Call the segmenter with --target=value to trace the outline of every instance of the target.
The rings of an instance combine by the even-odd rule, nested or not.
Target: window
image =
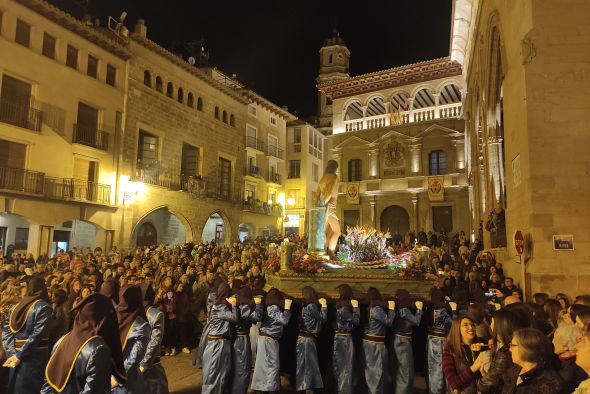
[[[156,90],[161,93],[163,92],[163,85],[162,80],[160,76],[157,76],[156,79]]]
[[[278,147],[278,138],[272,135],[268,135],[268,155],[270,155],[278,158],[282,158],[282,156]]]
[[[96,78],[98,77],[98,59],[91,55],[88,55],[87,74],[87,75],[91,77]]]
[[[152,85],[151,74],[149,70],[145,70],[144,73],[144,85],[150,87],[151,89]]]
[[[331,64],[333,61],[333,56],[334,55],[330,54],[328,60],[329,63]]]
[[[75,127],[74,140],[73,142],[93,146],[97,146],[98,128],[98,123],[99,113],[98,109],[92,107],[83,103],[79,102],[78,106],[77,119]]]
[[[288,131],[288,146],[290,147],[291,151],[297,153],[297,152],[301,152],[301,130],[300,126],[295,128]]]
[[[23,169],[25,168],[25,160],[27,149],[27,145],[13,142],[6,140],[0,139],[0,152],[3,152],[0,156],[0,167],[7,167]],[[19,187],[23,187],[22,183],[26,180],[23,177],[10,177],[10,185],[15,185]]]
[[[314,182],[318,182],[319,178],[319,168],[317,164],[313,163],[312,166],[312,172],[313,180]]]
[[[230,116],[230,126],[233,126],[231,127],[235,126],[235,117],[232,113]]]
[[[220,115],[219,114],[219,107],[217,106],[215,106],[214,111],[214,117],[217,119],[219,119]]]
[[[272,116],[271,114],[270,121],[271,125],[272,125],[276,126],[277,124],[277,120],[276,116]]]
[[[47,57],[53,59],[55,59],[55,48],[56,42],[55,38],[50,35],[46,33],[44,33],[43,41],[42,54]]]
[[[219,158],[219,170],[220,174],[219,194],[221,198],[226,199],[230,199],[231,171],[231,162],[223,158]]]
[[[137,158],[139,163],[143,166],[158,162],[158,137],[152,135],[140,129],[139,138]]]
[[[429,153],[429,175],[443,175],[447,173],[446,153],[441,150],[437,150]]]
[[[116,84],[117,68],[109,64],[107,64],[106,83],[111,86],[115,86]]]
[[[183,103],[184,101],[184,92],[182,88],[178,88],[178,94],[177,99],[179,103]]]
[[[71,68],[76,69],[78,68],[78,49],[72,46],[73,45],[68,45],[67,48],[66,65]]]
[[[362,163],[360,159],[353,159],[348,162],[348,181],[360,181],[362,178]]]
[[[187,105],[191,108],[195,107],[194,106],[194,98],[193,94],[189,92],[187,98]]]
[[[201,97],[200,96],[197,100],[197,110],[202,111],[203,111],[203,101]]]
[[[32,94],[31,96],[32,86],[26,82],[10,77],[5,74],[2,78],[1,94],[0,99],[0,119],[1,121],[32,130],[39,131],[40,127],[40,120],[39,115],[31,110]]]
[[[289,172],[288,177],[291,179],[300,178],[300,160],[290,160],[289,163]]]
[[[27,250],[28,248],[28,243],[29,229],[27,228],[16,228],[15,237],[15,241],[14,246],[15,250]]]
[[[19,19],[17,19],[15,42],[22,45],[26,47],[29,47],[30,43],[30,29],[31,29],[30,25],[23,21]]]
[[[257,110],[255,106],[251,105],[249,105],[248,108],[248,113],[251,115],[256,116],[257,114]]]
[[[189,144],[183,143],[182,152],[181,173],[183,177],[193,176],[199,174],[199,148],[193,146]]]
[[[318,133],[311,130],[309,130],[308,134],[309,138],[308,136],[309,149],[308,147],[309,154],[311,154],[315,157],[321,160],[322,160],[322,138]]]
[[[222,120],[224,123],[228,123],[228,119],[227,112],[224,110],[222,113]]]
[[[453,226],[452,215],[452,206],[432,206],[433,227],[434,231],[439,232],[443,231],[448,232],[452,231]]]
[[[166,93],[169,98],[173,98],[173,84],[170,82],[168,82],[167,87],[167,91]]]

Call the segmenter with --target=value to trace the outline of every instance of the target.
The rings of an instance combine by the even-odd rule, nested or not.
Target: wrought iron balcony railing
[[[252,148],[257,150],[261,152],[264,152],[264,142],[254,137],[248,136],[246,138],[246,147]]]
[[[270,145],[272,146],[268,146],[267,152],[267,156],[272,156],[280,159],[284,159],[284,150],[277,147],[278,146],[274,146]]]
[[[4,98],[0,98],[0,121],[6,123],[38,132],[41,128],[42,116],[42,111],[31,107],[28,103],[23,102],[21,103],[8,100]]]
[[[0,167],[0,189],[8,190],[15,192],[28,193],[42,195],[44,190],[44,182],[45,174],[41,172],[27,170],[19,168],[7,167]]]
[[[268,181],[273,183],[280,184],[281,184],[281,175],[277,173],[272,173],[272,171],[269,175]]]
[[[174,190],[181,190],[181,180],[180,173],[167,168],[158,162],[143,163],[138,159],[136,167],[136,172],[133,180],[157,186],[168,188]]]
[[[109,133],[102,130],[97,129],[96,127],[82,124],[74,124],[73,137],[73,142],[78,143],[95,148],[103,150],[108,151],[109,139]]]

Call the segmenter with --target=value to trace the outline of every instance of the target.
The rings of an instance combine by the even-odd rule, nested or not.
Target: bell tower
[[[320,59],[320,65],[319,74],[316,80],[317,85],[341,81],[350,78],[349,69],[350,52],[345,43],[336,30],[334,30],[332,37],[325,40],[323,45],[319,51]],[[332,116],[333,112],[332,105],[332,100],[323,93],[318,90],[318,106],[319,130],[326,135],[332,133]]]

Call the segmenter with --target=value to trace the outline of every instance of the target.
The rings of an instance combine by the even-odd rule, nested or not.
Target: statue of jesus
[[[319,206],[326,206],[325,227],[325,242],[330,259],[336,260],[335,250],[339,237],[341,233],[339,220],[336,213],[336,205],[338,196],[339,182],[337,173],[338,163],[333,160],[329,160],[323,176],[319,182],[316,196]]]

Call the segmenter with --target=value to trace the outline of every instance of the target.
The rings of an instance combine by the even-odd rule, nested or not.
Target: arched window
[[[235,117],[232,113],[230,116],[230,126],[233,126],[231,127],[235,126]]]
[[[333,56],[331,53],[328,58],[328,62],[331,64],[333,61]]]
[[[348,162],[348,181],[352,182],[353,181],[358,181],[362,180],[362,161],[359,159],[353,159]]]
[[[192,108],[194,107],[194,99],[193,94],[189,92],[187,98],[187,105]]]
[[[149,70],[145,70],[144,73],[144,85],[150,87],[150,88],[152,87],[152,83],[151,74]]]
[[[442,150],[438,150],[430,152],[429,157],[429,175],[443,175],[447,173],[447,168],[446,153]]]
[[[162,80],[160,76],[157,76],[156,79],[156,90],[161,93],[163,92],[163,85]]]
[[[201,97],[198,97],[197,102],[197,110],[202,111],[203,111],[203,101]]]
[[[224,110],[222,113],[222,120],[224,123],[228,123],[228,119],[227,112]]]
[[[170,82],[168,82],[167,87],[167,91],[166,93],[168,97],[173,98],[173,84]]]
[[[217,106],[215,106],[214,113],[214,117],[217,119],[219,119],[220,116],[219,111],[219,107]]]
[[[183,103],[184,101],[184,93],[182,88],[178,88],[178,92],[177,99],[179,103]]]

